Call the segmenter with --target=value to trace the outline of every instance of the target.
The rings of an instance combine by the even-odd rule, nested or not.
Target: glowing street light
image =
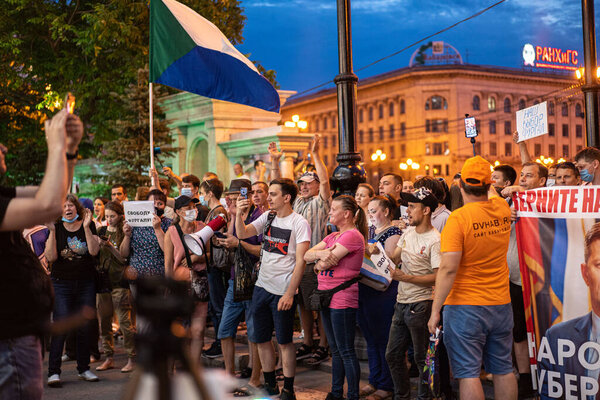
[[[413,170],[417,170],[420,169],[420,165],[418,163],[414,163],[414,161],[411,165],[411,167]]]
[[[401,163],[400,162],[399,167],[402,170],[406,170],[408,169],[408,165],[405,163]]]
[[[300,119],[299,115],[293,115],[291,121],[286,121],[284,122],[284,126],[289,128],[293,128],[297,127],[302,130],[306,129],[308,125],[307,121],[301,120]]]
[[[379,149],[375,151],[377,152],[371,154],[371,160],[375,162],[376,161],[384,161],[387,157],[387,155],[386,154],[382,152],[383,151]]]

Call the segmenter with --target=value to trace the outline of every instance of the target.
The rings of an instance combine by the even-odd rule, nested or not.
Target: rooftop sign
[[[528,43],[523,46],[522,52],[524,65],[539,68],[546,68],[564,70],[576,70],[578,66],[578,51],[574,50],[565,50],[556,48],[539,46],[534,46]]]
[[[463,64],[463,60],[458,50],[451,45],[442,41],[433,41],[419,47],[412,55],[409,63],[409,67],[421,65],[431,65],[454,64]]]

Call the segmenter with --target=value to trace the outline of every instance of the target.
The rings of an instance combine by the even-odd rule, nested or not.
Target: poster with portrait
[[[529,350],[534,388],[538,390],[542,399],[599,399],[600,345],[600,186],[540,188],[516,194],[513,199],[517,214],[516,229],[528,334]]]

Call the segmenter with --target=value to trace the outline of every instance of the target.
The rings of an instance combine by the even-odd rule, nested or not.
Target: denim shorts
[[[512,333],[513,327],[513,318],[512,307],[510,303],[504,305],[484,306],[462,305],[444,305],[443,318],[444,344],[446,345],[453,373],[455,378],[476,378],[480,376],[482,361],[486,372],[499,375],[509,374],[513,371],[511,351],[513,339]]]
[[[261,287],[256,286],[254,290],[250,310],[250,318],[253,320],[254,330],[253,334],[249,334],[249,340],[255,343],[263,343],[271,341],[273,330],[275,331],[278,344],[287,344],[292,342],[293,338],[294,319],[296,304],[296,300],[289,310],[283,311],[278,311],[277,306],[279,301],[282,296],[270,293]]]
[[[231,338],[235,338],[238,326],[245,311],[246,319],[247,333],[250,338],[253,334],[253,325],[249,310],[250,310],[251,300],[248,300],[240,302],[235,302],[233,299],[233,280],[229,280],[229,284],[224,303],[223,311],[218,331],[218,339]]]

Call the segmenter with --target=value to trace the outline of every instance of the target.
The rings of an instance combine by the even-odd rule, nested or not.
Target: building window
[[[403,138],[406,134],[406,126],[405,122],[402,122],[400,125],[400,134]]]
[[[549,156],[551,157],[555,157],[556,153],[555,145],[554,144],[550,144],[549,147]]]
[[[374,135],[373,130],[371,127],[368,132],[368,139],[371,144],[374,140]]]
[[[476,94],[473,98],[473,102],[472,104],[473,110],[477,111],[480,110],[480,97],[477,95]]]
[[[396,158],[395,151],[396,148],[395,145],[392,145],[390,148],[390,157],[393,161]]]
[[[511,122],[512,121],[505,121],[504,124],[504,131],[505,135],[512,135]]]
[[[481,121],[477,119],[476,122],[476,131],[479,133],[481,133]]]
[[[555,105],[553,101],[549,101],[551,102],[548,102],[548,115],[553,116],[555,115]]]
[[[565,102],[563,102],[561,106],[561,115],[564,116],[568,116],[568,104]]]
[[[336,116],[333,116],[332,119],[332,128],[335,129],[336,127]]]
[[[505,148],[504,150],[505,156],[512,156],[512,143],[505,143]]]
[[[400,114],[405,114],[405,101],[406,100],[402,99],[400,101]]]
[[[555,135],[555,124],[553,123],[549,123],[548,126],[549,136],[554,137]]]
[[[394,138],[395,136],[395,128],[393,124],[390,124],[389,127],[389,136],[390,138]]]
[[[534,146],[534,153],[535,157],[539,157],[541,154],[541,144],[537,143]]]
[[[448,132],[448,120],[446,119],[440,119],[436,120],[426,120],[426,132]]]
[[[562,136],[564,137],[568,137],[569,135],[569,128],[568,124],[562,124]]]
[[[430,143],[426,143],[425,146],[425,153],[426,155],[430,155],[431,153],[431,148]]]
[[[359,133],[359,143],[362,144],[364,143],[364,134],[363,130],[359,130],[358,135]]]
[[[583,113],[581,104],[579,103],[577,103],[575,107],[575,116],[581,118],[583,118],[584,117],[584,113]]]
[[[405,157],[406,153],[406,148],[405,144],[401,144],[400,147],[400,157]]]
[[[336,140],[337,142],[337,138],[335,134],[332,137],[332,147],[335,147],[337,145]]]
[[[427,99],[425,107],[425,110],[442,110],[442,109],[446,110],[448,106],[445,98],[437,95],[436,95]]]
[[[379,113],[379,119],[383,119],[384,117],[384,107],[383,105],[379,105],[378,111],[379,109],[378,115]]]
[[[319,121],[317,118],[315,121],[315,131],[317,131],[318,132],[320,128],[319,127]]]
[[[443,150],[442,143],[433,143],[433,155],[441,155],[443,154]]]
[[[328,165],[328,155],[324,155],[323,160],[325,165]]]
[[[325,136],[321,139],[323,139],[323,148],[328,148],[328,138],[329,137]]]
[[[497,154],[497,146],[496,142],[490,142],[489,145],[489,150],[490,156],[496,156]]]
[[[328,129],[328,119],[326,116],[323,120],[323,129],[326,130]]]
[[[430,120],[427,119],[426,122],[426,132],[430,132],[431,130]]]
[[[576,126],[576,136],[577,138],[581,138],[582,136],[582,125],[578,124]]]
[[[359,122],[361,122],[361,124],[364,120],[364,110],[361,108],[359,111]]]
[[[496,121],[494,120],[490,120],[489,123],[489,133],[492,134],[496,134]]]
[[[568,158],[569,156],[569,146],[567,145],[563,145],[562,148],[562,157],[564,158]]]
[[[525,108],[526,108],[526,103],[524,99],[520,99],[518,103],[518,109],[521,110]]]
[[[582,150],[582,146],[581,145],[577,145],[576,150],[576,154],[580,152]]]
[[[369,107],[368,112],[368,117],[369,121],[372,121],[373,119],[373,107]]]
[[[496,100],[494,97],[490,96],[489,98],[488,96],[488,110],[491,111],[495,111],[496,109]]]
[[[511,102],[509,98],[506,98],[504,101],[504,112],[507,113],[511,113]]]
[[[389,104],[389,116],[392,117],[394,116],[394,103],[390,101]]]
[[[384,140],[384,130],[383,126],[380,126],[379,129],[379,139],[380,141]]]

